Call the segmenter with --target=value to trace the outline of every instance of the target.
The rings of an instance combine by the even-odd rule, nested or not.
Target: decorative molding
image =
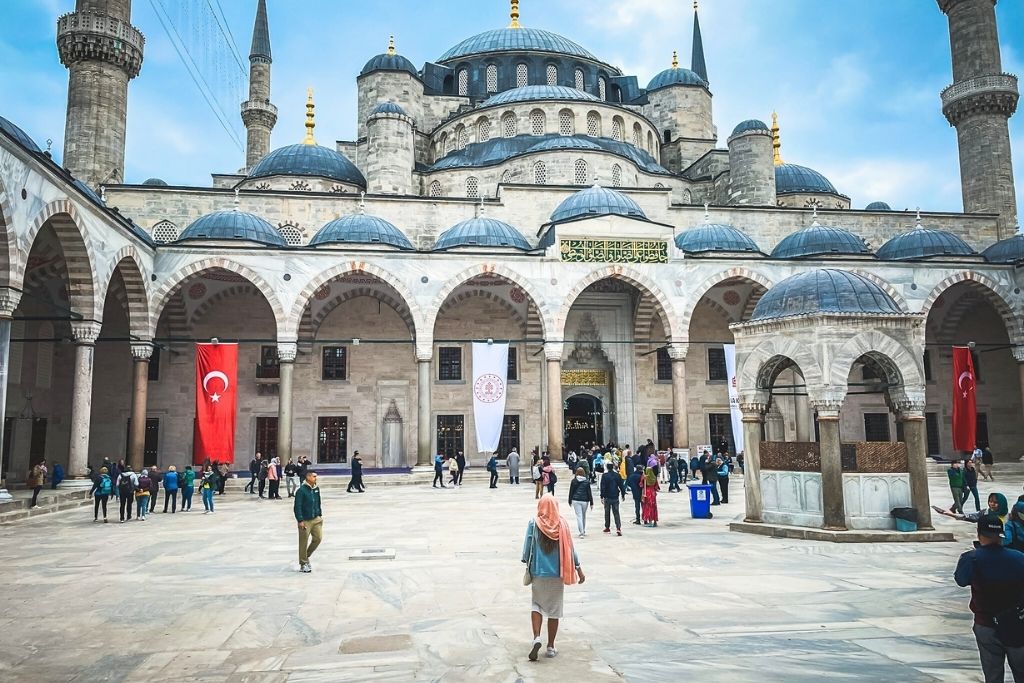
[[[10,319],[21,301],[22,292],[8,288],[0,289],[0,319]]]
[[[574,369],[570,370],[562,370],[560,374],[560,382],[562,386],[604,386],[608,385],[608,374],[606,370],[592,369]]]
[[[298,350],[298,344],[295,342],[278,342],[277,347],[278,363],[293,363],[296,358]]]
[[[75,343],[79,345],[91,345],[95,343],[100,334],[102,325],[100,322],[89,320],[78,320],[70,322],[72,337]]]
[[[606,240],[584,239],[561,239],[560,244],[560,253],[562,262],[577,263],[664,263],[668,263],[668,246],[666,241],[658,240]]]
[[[546,360],[550,361],[553,360],[561,361],[564,350],[564,343],[558,342],[544,342],[544,353]]]
[[[153,355],[154,347],[152,343],[146,342],[148,343],[135,343],[131,345],[131,353],[134,360],[139,361],[149,361]]]
[[[667,350],[669,356],[672,361],[685,361],[687,357],[689,345],[686,343],[673,342],[668,345]]]

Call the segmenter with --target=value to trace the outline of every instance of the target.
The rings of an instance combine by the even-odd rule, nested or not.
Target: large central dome
[[[540,29],[516,28],[503,28],[484,32],[466,39],[451,48],[438,59],[439,64],[469,56],[489,53],[515,51],[538,51],[569,55],[593,61],[599,61],[593,54],[578,44],[560,35]]]

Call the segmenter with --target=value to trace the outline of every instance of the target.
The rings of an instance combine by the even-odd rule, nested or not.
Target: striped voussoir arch
[[[448,297],[445,302],[440,308],[435,319],[435,323],[441,316],[462,303],[477,298],[482,298],[506,311],[513,320],[519,327],[523,336],[528,336],[527,321],[519,311],[509,302],[502,297],[493,292],[482,289],[466,289]]]
[[[95,284],[98,280],[88,247],[79,226],[80,221],[74,205],[67,199],[53,201],[44,206],[32,223],[26,236],[28,245],[24,259],[20,259],[17,269],[17,281],[23,283],[27,261],[27,257],[38,234],[46,225],[50,225],[56,235],[66,266],[68,281],[69,302],[73,311],[90,320],[97,319],[101,312],[97,311],[96,290]]]
[[[974,291],[983,295],[989,303],[993,306],[1004,322],[1010,342],[1016,345],[1024,344],[1024,319],[1016,314],[1011,304],[1012,296],[1009,290],[985,275],[972,271],[961,271],[946,278],[935,286],[931,291],[922,306],[921,311],[927,318],[936,302],[949,288],[961,283],[967,283]]]
[[[526,322],[526,337],[531,340],[529,344],[532,347],[538,347],[543,345],[544,333],[544,326],[538,309],[532,298],[528,298],[527,302],[528,304]]]
[[[8,193],[2,179],[0,179],[0,246],[0,282],[0,286],[9,286],[14,279],[13,266],[17,259],[17,244],[12,222],[13,210]]]
[[[120,250],[111,261],[112,267],[103,281],[108,289],[112,284],[115,272],[119,274],[126,298],[122,302],[128,317],[130,334],[137,339],[150,339],[150,328],[149,293],[144,272],[136,249],[128,244]],[[105,297],[107,289],[100,295]]]
[[[691,290],[693,297],[682,315],[680,323],[682,332],[688,337],[690,325],[693,313],[698,305],[706,298],[706,294],[717,285],[737,281],[743,281],[754,285],[754,290],[745,307],[743,319],[748,319],[760,297],[773,286],[773,282],[759,272],[743,267],[734,267],[712,275],[699,285]]]
[[[633,338],[636,343],[636,349],[641,352],[651,349],[650,337],[652,325],[656,317],[661,321],[666,339],[670,338],[670,334],[665,322],[664,316],[660,314],[658,302],[646,291],[640,289],[641,293],[634,316],[634,327]]]
[[[263,294],[254,286],[250,283],[246,283],[242,284],[236,284],[221,290],[210,296],[203,301],[195,308],[188,321],[189,328],[192,328],[200,322],[205,315],[218,304],[226,299],[237,297],[240,298],[252,298],[260,300],[264,300]]]
[[[325,302],[314,316],[311,307],[307,306],[303,314],[299,327],[299,351],[303,353],[312,353],[312,347],[321,325],[331,313],[345,302],[361,297],[366,297],[374,299],[392,308],[407,326],[411,339],[415,337],[415,322],[408,306],[401,298],[369,286],[350,289],[335,296]]]

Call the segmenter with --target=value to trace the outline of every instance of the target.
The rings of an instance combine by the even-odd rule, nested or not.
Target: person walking
[[[546,656],[550,658],[557,656],[555,641],[563,611],[565,585],[585,582],[586,578],[574,548],[568,523],[559,513],[557,500],[553,496],[545,495],[538,501],[536,517],[528,523],[522,553],[521,561],[527,564],[527,581],[531,587],[531,619],[533,642],[528,656],[531,661],[537,661],[542,644],[541,633],[544,618],[547,618],[547,641]]]
[[[568,502],[575,512],[580,539],[584,538],[586,534],[586,516],[588,508],[592,510],[594,503],[590,482],[582,467],[578,467],[569,488]]]
[[[33,491],[29,508],[34,509],[38,507],[38,497],[45,483],[45,479],[48,472],[45,459],[41,459],[40,461],[30,468],[26,480],[26,485]]]
[[[164,504],[163,513],[166,514],[168,510],[168,503],[171,502],[171,514],[176,513],[178,493],[178,479],[176,466],[170,465],[164,476]]]
[[[658,519],[657,493],[660,489],[657,475],[652,467],[648,467],[645,471],[641,484],[643,489],[642,504],[642,521],[645,526],[650,525],[657,528]]]
[[[216,490],[219,477],[218,473],[214,471],[211,464],[207,463],[204,467],[200,488],[204,507],[204,514],[209,514],[214,513],[214,493]],[[260,485],[261,492],[260,497],[262,498],[263,481]],[[261,464],[265,465],[265,462]]]
[[[249,464],[249,470],[251,477],[250,482],[243,489],[251,494],[256,494],[255,486],[257,482],[261,466],[261,453],[257,452],[251,460]]]
[[[353,492],[353,488],[360,493],[366,492],[363,484],[362,473],[362,460],[358,450],[353,452],[352,462],[351,479],[347,488],[348,493]]]
[[[490,479],[489,488],[493,489],[497,489],[498,473],[498,467],[496,455],[493,452],[487,463],[486,468],[490,475]]]
[[[676,492],[681,491],[679,479],[679,460],[676,454],[672,453],[667,460],[666,467],[668,471],[669,479],[669,492]]]
[[[120,522],[131,521],[133,511],[135,504],[135,492],[137,488],[138,481],[130,466],[126,466],[118,477],[116,489],[118,493],[119,501]]]
[[[453,456],[448,456],[448,470],[451,478],[449,482],[453,487],[459,487],[459,473],[457,459]]]
[[[159,468],[157,466],[153,466],[150,470],[150,507],[148,511],[150,513],[155,513],[155,509],[159,490],[163,475],[159,472]]]
[[[719,457],[715,462],[717,469],[716,473],[718,485],[721,492],[721,504],[728,504],[728,499],[730,470],[729,463]]]
[[[643,469],[641,465],[636,465],[633,471],[626,480],[625,485],[631,491],[633,498],[635,510],[635,518],[633,523],[637,525],[641,525],[642,492],[643,493],[642,483],[643,475]]]
[[[290,457],[284,467],[284,474],[286,486],[287,497],[294,497],[298,487],[301,483],[298,477],[298,469],[293,458]]]
[[[186,512],[191,510],[193,493],[194,493],[195,472],[191,465],[187,465],[179,479],[182,496],[182,511]]]
[[[145,521],[148,515],[150,508],[150,500],[152,496],[152,488],[153,482],[147,469],[143,469],[138,479],[137,486],[135,493],[135,498],[137,506],[137,510],[136,515],[137,521]]]
[[[972,493],[975,501],[976,511],[980,513],[980,500],[977,486],[978,480],[978,466],[973,458],[966,462],[963,472],[964,482],[964,486],[962,490],[961,509]]]
[[[280,478],[281,475],[279,467],[279,458],[273,457],[268,465],[268,498],[273,499],[280,500],[279,490]]]
[[[322,542],[323,528],[323,523],[320,491],[317,485],[317,475],[315,471],[307,470],[305,480],[296,492],[293,510],[297,522],[299,539],[299,571],[303,573],[311,573],[310,557]]]
[[[979,517],[977,524],[978,538],[973,548],[960,556],[954,575],[957,585],[971,588],[970,608],[974,615],[974,632],[986,683],[1001,683],[1004,679],[1004,664],[1008,661],[1015,681],[1024,681],[1024,643],[1016,642],[1008,643],[1001,639],[996,620],[1012,623],[1017,621],[1016,611],[1021,608],[1024,597],[1024,553],[1003,546],[1003,525],[995,514],[985,513]]]
[[[962,502],[965,479],[960,460],[954,460],[947,470],[947,474],[949,487],[953,500],[953,504],[948,511],[963,514]]]
[[[600,495],[604,508],[604,533],[610,533],[610,527],[611,517],[614,517],[617,535],[622,536],[619,505],[620,499],[625,500],[626,487],[617,469],[611,468],[602,475],[600,486]]]
[[[981,472],[983,479],[990,481],[994,481],[992,470],[994,462],[994,456],[989,446],[986,446],[981,449]]]
[[[113,487],[108,471],[107,467],[102,467],[94,484],[94,522],[98,522],[98,516],[101,506],[103,513],[103,522],[107,524],[107,506]]]
[[[542,481],[544,486],[550,494],[554,495],[554,488],[557,481],[557,476],[555,473],[549,457],[545,455],[541,461],[541,465]]]
[[[512,484],[519,485],[520,481],[520,463],[521,457],[514,446],[509,453],[506,461],[509,471],[509,483]]]
[[[531,467],[531,476],[535,486],[535,499],[539,500],[541,498],[543,491],[543,474],[541,470],[541,462],[538,455],[534,455]]]
[[[437,488],[439,483],[441,488],[446,488],[444,481],[444,460],[441,454],[436,454],[433,461],[434,469],[434,478],[432,483],[432,487]]]
[[[464,454],[462,451],[458,451],[456,456],[456,460],[458,467],[458,484],[461,488],[463,481],[464,474],[467,467],[467,462]]]

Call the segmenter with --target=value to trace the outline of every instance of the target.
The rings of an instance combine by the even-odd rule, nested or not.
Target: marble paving
[[[742,514],[742,487],[734,481],[730,505],[717,508],[714,520],[690,520],[685,494],[662,494],[660,527],[654,530],[627,524],[623,538],[603,534],[596,506],[587,537],[576,544],[589,580],[568,590],[556,659],[529,663],[529,589],[522,586],[519,557],[524,527],[535,508],[531,486],[488,488],[481,480],[454,491],[421,486],[375,487],[371,476],[365,495],[325,489],[325,543],[314,557],[314,574],[297,573],[295,528],[290,501],[261,501],[235,491],[217,499],[217,513],[204,516],[198,494],[190,514],[153,514],[147,522],[92,524],[91,509],[70,510],[0,528],[0,549],[6,592],[0,617],[0,681],[230,681],[234,682],[435,681],[823,681],[981,681],[966,592],[950,577],[958,555],[969,547],[973,526],[942,518],[936,524],[957,534],[957,543],[849,545],[778,539],[728,532],[727,523]],[[1018,474],[981,490],[999,490],[1015,501],[1024,478]],[[350,559],[358,550],[393,550],[395,559]],[[933,500],[943,503],[948,495],[943,478],[932,478]],[[569,514],[563,480],[558,492],[564,514]]]

